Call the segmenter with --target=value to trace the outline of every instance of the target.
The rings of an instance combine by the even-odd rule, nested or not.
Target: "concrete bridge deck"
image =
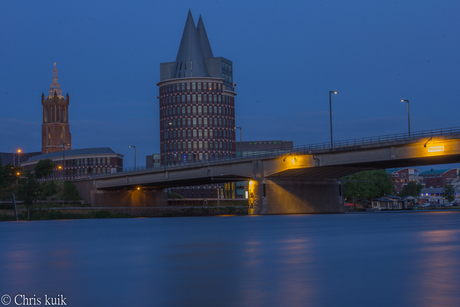
[[[421,132],[402,137],[398,135],[348,141],[336,142],[333,148],[324,146],[313,145],[298,147],[289,152],[268,152],[236,159],[162,167],[162,168],[133,171],[81,179],[75,181],[83,198],[94,206],[118,204],[117,197],[105,197],[117,194],[123,205],[143,206],[152,203],[164,202],[159,195],[159,190],[168,187],[186,186],[245,180],[252,180],[252,197],[250,192],[250,203],[253,198],[256,206],[254,213],[281,213],[336,211],[344,204],[339,178],[363,170],[410,166],[455,163],[460,161],[460,129],[453,128],[448,131],[442,130],[436,133]],[[308,203],[309,209],[297,209],[269,210],[268,199],[272,199],[271,204],[284,199],[283,203]],[[143,194],[142,200],[129,199],[125,196],[135,193]],[[310,199],[313,194],[317,204],[312,211]],[[155,196],[147,197],[148,191],[156,191]],[[325,203],[335,204],[324,211]],[[288,186],[296,188],[287,192]],[[298,197],[292,198],[297,193]],[[285,186],[280,190],[281,185]]]

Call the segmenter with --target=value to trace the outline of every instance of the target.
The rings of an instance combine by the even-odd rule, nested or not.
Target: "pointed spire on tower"
[[[198,35],[203,52],[205,58],[210,58],[214,57],[213,54],[210,43],[208,39],[208,38],[201,15],[200,14],[199,20],[197,25],[197,29]]]
[[[176,58],[175,69],[173,74],[173,78],[192,77],[204,77],[208,76],[207,70],[204,61],[205,56],[204,56],[197,30],[194,23],[191,11],[189,10],[180,45]]]
[[[61,92],[60,85],[58,81],[58,72],[56,66],[56,62],[54,62],[53,76],[52,81],[49,92],[49,96],[47,97],[53,96],[55,93],[58,97],[62,98]]]

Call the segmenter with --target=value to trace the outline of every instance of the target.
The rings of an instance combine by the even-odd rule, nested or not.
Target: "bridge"
[[[110,174],[75,180],[79,193],[85,201],[96,207],[119,206],[130,207],[163,206],[165,201],[163,189],[169,187],[188,186],[237,181],[249,181],[249,214],[277,214],[327,212],[342,212],[344,199],[340,177],[364,170],[411,166],[456,163],[460,161],[460,127],[417,132],[349,140],[324,143],[300,146],[288,151],[277,150],[258,152],[238,158],[179,165],[164,166],[160,168],[128,170],[122,173]]]

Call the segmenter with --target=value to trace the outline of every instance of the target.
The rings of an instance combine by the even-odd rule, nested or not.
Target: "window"
[[[192,109],[193,111],[193,115],[196,115],[196,106],[194,105]]]
[[[199,83],[198,84],[198,91],[201,91],[201,85],[203,84]]]
[[[204,126],[207,127],[208,123],[208,118],[205,117],[204,120]]]
[[[197,136],[197,130],[195,129],[193,129],[193,138],[196,138]]]
[[[202,117],[198,118],[198,126],[201,127],[202,127],[202,118],[200,118]]]
[[[190,127],[191,127],[191,118],[187,118],[187,126]]]
[[[196,84],[194,81],[192,84],[192,91],[196,91]]]
[[[197,119],[195,118],[193,118],[193,127],[196,127],[197,125]]]
[[[196,103],[196,96],[198,95],[194,94],[192,96],[192,102],[195,103]]]
[[[198,136],[201,140],[202,136],[202,129],[199,129],[198,132]]]
[[[201,103],[202,101],[202,95],[200,94],[198,94],[198,103]]]

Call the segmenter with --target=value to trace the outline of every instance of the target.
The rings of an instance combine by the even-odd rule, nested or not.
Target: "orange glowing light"
[[[16,175],[19,176],[20,174],[20,172],[17,172]]]
[[[140,190],[140,187],[137,187],[137,190]]]
[[[62,166],[60,165],[59,164],[58,169],[62,169]]]
[[[23,150],[19,149],[18,148],[17,153],[21,153],[22,151]]]

